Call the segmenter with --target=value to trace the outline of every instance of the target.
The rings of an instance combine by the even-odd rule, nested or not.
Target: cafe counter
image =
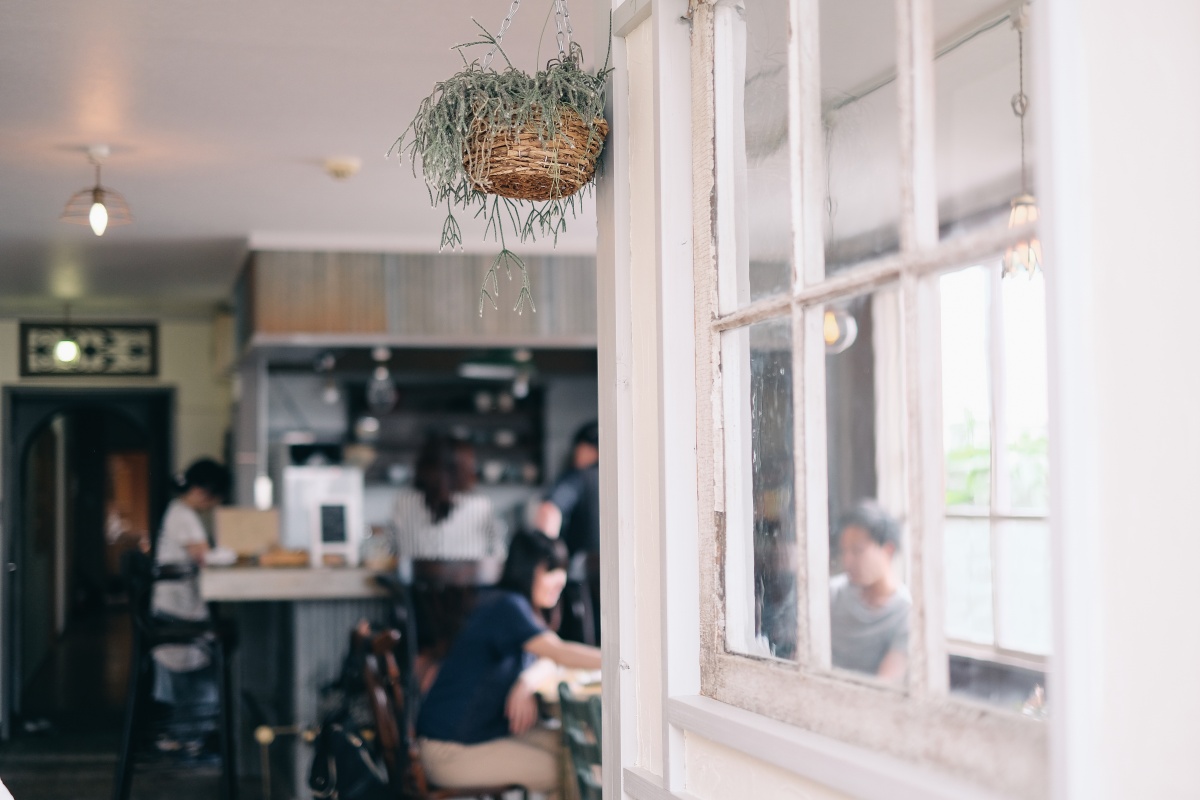
[[[209,567],[200,570],[200,591],[205,601],[215,604],[220,615],[235,620],[240,639],[233,660],[239,770],[244,776],[259,773],[260,753],[252,732],[259,724],[309,729],[320,723],[321,691],[339,677],[354,624],[363,618],[377,627],[390,623],[390,605],[386,590],[375,581],[376,571],[359,568],[278,568],[245,566]],[[312,749],[298,736],[281,738],[271,745],[270,765],[276,797],[311,798],[306,784]]]

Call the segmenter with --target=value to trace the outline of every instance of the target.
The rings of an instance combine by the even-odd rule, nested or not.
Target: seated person
[[[401,559],[477,560],[492,557],[499,559],[504,556],[505,528],[497,519],[489,499],[475,491],[475,457],[471,445],[433,434],[426,439],[417,458],[413,488],[402,488],[397,492],[393,517],[397,540],[397,552]]]
[[[511,541],[503,574],[494,595],[482,598],[452,646],[422,706],[416,724],[422,762],[430,781],[445,788],[516,783],[534,792],[552,793],[558,790],[558,756],[562,732],[538,726],[537,688],[555,677],[557,665],[598,670],[601,660],[599,648],[564,641],[546,627],[541,611],[554,607],[566,581],[566,553],[564,545],[539,533],[520,533]]]
[[[217,507],[229,493],[231,478],[227,468],[211,459],[203,458],[191,464],[175,487],[182,493],[167,507],[155,548],[155,563],[182,567],[203,565],[210,550],[207,534],[200,515]],[[157,646],[152,653],[156,664],[153,697],[160,702],[173,707],[176,714],[215,712],[217,700],[217,678],[208,650],[198,645],[170,644]],[[150,610],[156,618],[168,622],[193,622],[209,620],[208,606],[200,596],[198,575],[191,575],[183,579],[158,581],[154,584]],[[198,748],[201,736],[193,725],[184,724],[174,726],[179,736],[162,736],[157,743],[160,749]]]
[[[834,667],[872,674],[887,681],[901,682],[906,674],[909,621],[911,598],[906,587],[900,584],[894,572],[893,560],[900,544],[900,526],[876,502],[868,500],[859,503],[838,522],[837,543],[844,572],[830,579],[830,598],[832,661]]]

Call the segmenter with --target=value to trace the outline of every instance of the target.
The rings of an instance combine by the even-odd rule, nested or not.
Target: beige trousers
[[[536,727],[521,736],[512,736],[474,745],[419,738],[421,759],[430,782],[446,788],[504,784],[517,784],[535,792],[546,793],[556,798],[559,787],[559,762],[561,747],[561,732]]]

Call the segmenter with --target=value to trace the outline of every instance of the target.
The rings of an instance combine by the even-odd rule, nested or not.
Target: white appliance
[[[339,556],[346,566],[357,566],[363,534],[363,471],[357,467],[337,466],[288,466],[283,469],[281,545],[290,549],[307,549],[310,554],[310,564],[314,567],[325,566],[325,555]]]

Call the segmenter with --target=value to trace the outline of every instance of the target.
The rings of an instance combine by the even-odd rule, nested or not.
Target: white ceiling
[[[320,0],[153,0],[0,0],[0,312],[59,311],[71,299],[77,310],[195,311],[227,298],[248,248],[436,252],[443,214],[430,208],[424,184],[385,152],[408,123],[421,98],[462,63],[449,46],[475,37],[472,16],[494,31],[510,1]],[[987,190],[985,199],[1010,195],[1019,143],[1008,100],[1015,88],[1015,34],[1004,24],[938,62],[939,193],[945,204]],[[848,134],[832,141],[830,178],[838,196],[837,230],[848,235],[894,219],[895,122],[875,106],[892,108],[893,85],[841,113]],[[822,83],[836,94],[852,91],[888,72],[892,64],[893,0],[822,0]],[[99,142],[112,147],[102,180],[127,198],[136,221],[97,238],[86,228],[57,220],[67,197],[93,182],[84,148]],[[531,69],[554,54],[553,21],[536,53],[550,3],[526,1],[504,42],[519,67]],[[1006,0],[934,0],[936,38],[942,43],[1010,5]],[[756,188],[755,227],[787,231],[787,207],[764,185]],[[575,0],[573,28],[593,67],[605,54],[594,52],[592,3]],[[593,249],[595,229],[589,205],[558,244],[567,253]],[[337,182],[322,171],[323,159],[346,154],[363,159],[360,175]],[[747,123],[785,131],[781,104],[768,102],[762,119]],[[487,250],[480,227],[462,218],[467,249]],[[785,62],[770,43],[762,66],[780,70]],[[967,212],[982,203],[964,200]]]
[[[98,309],[132,299],[151,309],[212,302],[227,296],[247,248],[436,251],[442,215],[429,207],[423,183],[384,154],[437,80],[453,73],[462,62],[449,46],[474,37],[473,17],[494,31],[508,7],[508,0],[439,2],[407,0],[208,0],[0,1],[0,305],[54,308],[67,298]],[[86,228],[57,220],[70,194],[93,183],[84,147],[105,142],[113,151],[103,169],[103,184],[125,195],[136,221],[97,238]],[[532,70],[548,3],[526,3],[504,41],[519,66]],[[560,249],[578,252],[594,247],[595,228],[589,214],[583,214],[560,241]],[[575,1],[572,27],[593,66],[592,5]],[[345,154],[363,159],[359,176],[335,182],[321,168],[322,159]],[[479,232],[465,221],[467,248],[484,249]],[[555,50],[552,21],[539,56],[543,63]]]

